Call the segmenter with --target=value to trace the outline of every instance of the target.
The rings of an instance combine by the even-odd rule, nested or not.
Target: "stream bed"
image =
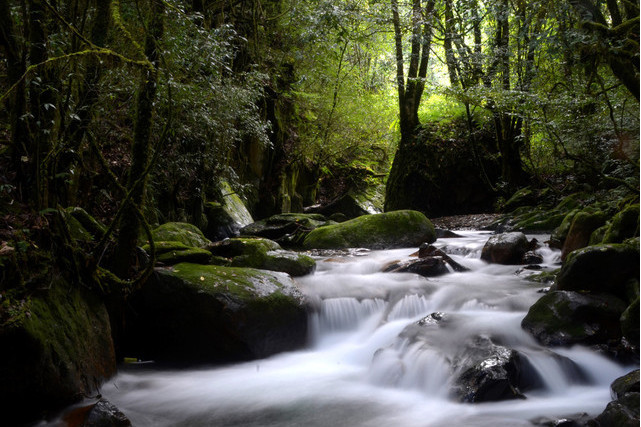
[[[206,368],[174,370],[162,369],[151,363],[121,367],[120,373],[103,386],[101,393],[127,415],[135,426],[528,426],[545,418],[559,419],[585,413],[596,417],[610,401],[609,383],[633,369],[615,363],[585,348],[546,349],[520,328],[520,324],[528,309],[541,295],[542,285],[524,279],[534,271],[523,270],[523,266],[491,265],[480,260],[480,252],[490,233],[463,231],[460,238],[440,239],[434,244],[471,271],[429,278],[407,273],[382,273],[381,269],[391,261],[408,259],[417,248],[377,251],[355,250],[318,259],[315,274],[296,279],[300,287],[316,307],[309,320],[309,345],[304,349],[250,362]],[[524,399],[479,403],[463,403],[451,394],[457,374],[454,361],[461,358],[469,343],[479,337],[489,337],[525,356],[542,381],[539,386],[524,393]],[[437,311],[449,319],[446,327],[437,329],[428,338],[411,339],[411,325]],[[560,253],[545,246],[537,251],[544,257],[543,270],[558,268]],[[544,242],[547,236],[527,236]]]

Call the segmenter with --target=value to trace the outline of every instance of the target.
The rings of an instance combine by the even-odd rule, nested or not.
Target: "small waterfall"
[[[540,285],[525,281],[517,266],[488,265],[479,259],[481,250],[489,235],[485,232],[460,232],[461,238],[440,239],[434,244],[471,271],[427,279],[412,273],[381,273],[384,265],[397,260],[407,260],[416,248],[381,251],[346,251],[319,261],[316,273],[296,280],[300,288],[314,303],[315,309],[310,315],[310,347],[299,351],[276,355],[267,359],[219,367],[194,370],[168,371],[147,366],[144,370],[126,369],[102,388],[101,393],[127,414],[136,426],[305,426],[323,427],[331,425],[370,426],[401,425],[405,427],[476,426],[532,426],[531,420],[541,417],[558,418],[584,412],[594,416],[602,411],[610,400],[609,385],[615,378],[628,372],[630,368],[620,366],[585,348],[549,349],[542,347],[519,326],[529,307],[539,298]],[[525,399],[472,404],[461,403],[456,394],[458,380],[470,366],[492,367],[504,355],[518,357],[526,374],[522,392]],[[543,247],[537,250],[544,258],[543,269],[557,268],[559,252]],[[547,236],[535,236],[541,243]]]

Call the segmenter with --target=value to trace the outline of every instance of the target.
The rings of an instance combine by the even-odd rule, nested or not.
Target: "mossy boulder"
[[[128,320],[129,334],[126,340],[126,351],[134,357],[164,361],[188,363],[220,363],[261,358],[283,351],[293,350],[305,344],[307,328],[306,302],[292,280],[287,274],[247,268],[238,268],[182,263],[168,269],[157,268],[154,275],[130,301],[133,311]]]
[[[639,297],[637,297],[622,314],[620,319],[622,332],[623,336],[633,345],[637,347],[640,345],[640,319],[639,312],[640,308],[639,301]],[[638,380],[638,372],[637,374],[637,382]]]
[[[93,295],[86,291],[71,287],[61,279],[53,279],[49,289],[31,297],[18,309],[22,312],[9,323],[0,327],[0,399],[5,409],[2,414],[3,422],[12,425],[49,415],[72,403],[79,401],[85,396],[94,395],[103,382],[116,373],[116,363],[108,315],[104,305]]]
[[[640,373],[639,369],[637,369],[623,376],[618,378],[612,383],[610,387],[611,391],[611,396],[613,399],[617,399],[623,396],[628,393],[640,393]]]
[[[401,210],[379,214],[362,216],[342,223],[318,228],[308,234],[302,245],[307,249],[338,249],[354,247],[361,247],[373,249],[408,247],[420,246],[424,242],[433,243],[436,239],[436,234],[432,224],[421,212],[409,210]]]
[[[482,249],[481,255],[481,259],[490,263],[507,264],[518,264],[522,263],[523,257],[531,245],[524,234],[520,232],[512,232],[510,233],[503,233],[496,235],[490,237]]]
[[[620,243],[629,238],[639,236],[639,216],[640,212],[638,203],[627,207],[613,217],[610,225],[604,234],[602,242],[605,243]]]
[[[277,243],[268,239],[258,238],[231,238],[212,244],[209,248],[214,255],[232,259],[231,266],[236,267],[249,267],[267,270],[284,272],[294,276],[301,276],[312,273],[314,271],[316,264],[313,258],[296,252],[283,250]]]
[[[186,262],[200,264],[208,264],[212,257],[211,253],[205,249],[195,248],[187,248],[189,249],[169,251],[157,256],[156,260],[161,263],[167,265],[171,265],[183,262]]]
[[[570,253],[566,259],[557,278],[557,290],[586,291],[596,293],[609,293],[615,295],[629,303],[638,296],[638,288],[635,293],[634,285],[630,285],[630,281],[639,278],[639,248],[632,245],[622,244],[602,244],[583,248]]]
[[[319,227],[334,224],[336,223],[328,219],[323,215],[314,213],[307,214],[295,213],[282,213],[256,222],[242,228],[240,231],[241,236],[245,236],[262,237],[274,240],[281,244],[294,246],[298,245],[309,232]]]
[[[597,424],[590,424],[591,426],[606,427],[616,426],[617,427],[638,427],[640,424],[640,393],[628,393],[622,397],[609,403],[603,413],[602,413],[593,421]]]
[[[518,190],[507,200],[503,206],[503,212],[509,212],[514,211],[516,208],[528,205],[534,204],[536,201],[536,193],[529,187],[525,187]]]
[[[204,208],[204,212],[207,218],[207,226],[204,230],[204,234],[209,238],[215,241],[237,236],[241,228],[254,222],[243,201],[227,182],[220,182],[221,202],[206,202]]]
[[[608,294],[590,295],[567,291],[553,291],[545,295],[532,305],[521,324],[522,328],[529,332],[543,344],[551,346],[568,346],[576,344],[590,345],[605,344],[612,340],[617,340],[621,338],[620,317],[626,307],[625,303],[617,297]]]
[[[605,213],[601,211],[595,211],[590,209],[586,209],[577,213],[573,218],[573,219],[563,243],[562,250],[561,259],[564,260],[570,252],[587,246],[591,236],[594,231],[605,224],[607,217]]]
[[[552,233],[550,237],[549,244],[551,248],[561,249],[571,226],[574,218],[581,210],[575,209],[567,213],[560,224]]]
[[[210,244],[210,240],[206,238],[200,229],[194,225],[188,223],[176,222],[168,222],[152,230],[152,235],[155,242],[167,241],[180,242],[187,246],[192,247],[203,248]]]

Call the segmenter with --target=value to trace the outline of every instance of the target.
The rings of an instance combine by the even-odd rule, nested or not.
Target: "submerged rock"
[[[591,345],[596,344],[606,344],[611,340],[618,340],[621,336],[619,319],[626,306],[624,302],[611,295],[588,295],[567,291],[554,291],[546,294],[537,301],[529,310],[522,322],[521,326],[535,337],[542,344],[552,346],[567,346],[575,344]]]
[[[92,427],[127,427],[132,426],[131,421],[117,407],[107,400],[102,398],[93,404],[74,409],[62,418],[69,426]]]
[[[362,247],[371,249],[394,248],[418,246],[424,242],[432,242],[436,240],[435,230],[430,221],[420,212],[408,210],[403,210],[363,216],[338,224],[321,227],[309,233],[302,243],[306,249],[338,249],[354,247]]]
[[[307,323],[306,302],[290,277],[286,274],[255,269],[197,265],[183,263],[175,265],[172,269],[157,269],[154,275],[130,301],[133,311],[129,319],[128,353],[144,359],[190,363],[213,363],[246,360],[265,357],[275,353],[295,349],[306,342]]]
[[[93,294],[70,286],[62,280],[53,278],[50,289],[24,302],[14,320],[0,327],[0,400],[5,409],[2,414],[3,421],[11,425],[39,417],[80,400],[85,396],[94,394],[104,381],[116,373],[116,364],[108,314],[103,303]]]
[[[382,272],[401,273],[414,273],[426,277],[434,277],[449,273],[444,260],[443,257],[433,256],[423,258],[394,263],[384,268]]]
[[[523,257],[528,250],[530,245],[525,234],[518,232],[512,232],[495,235],[489,238],[482,250],[481,259],[491,263],[504,264],[521,264]]]

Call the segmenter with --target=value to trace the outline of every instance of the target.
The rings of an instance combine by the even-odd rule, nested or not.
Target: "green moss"
[[[70,207],[66,209],[67,214],[68,213],[79,222],[84,229],[91,234],[94,238],[98,239],[102,237],[106,230],[105,226],[100,223],[87,212],[83,208],[77,207]]]
[[[606,224],[602,226],[593,231],[589,239],[588,245],[594,245],[602,243],[604,238],[605,234],[609,227],[609,224]]]
[[[528,231],[550,231],[556,229],[562,222],[565,217],[565,213],[560,213],[553,211],[546,211],[542,212],[538,212],[525,219],[516,222],[515,228],[519,230]]]
[[[157,257],[157,261],[167,265],[171,265],[184,262],[203,264],[208,264],[212,256],[210,252],[204,249],[196,248],[189,248],[181,250],[173,250],[164,252]]]
[[[555,208],[556,211],[563,212],[569,212],[573,210],[581,208],[584,204],[584,200],[589,199],[590,195],[589,194],[580,192],[581,193],[575,193],[564,198]]]
[[[379,248],[408,247],[417,246],[424,242],[432,242],[436,240],[434,228],[430,221],[420,212],[407,210],[402,210],[380,214],[363,216],[338,224],[321,227],[309,233],[303,243],[304,248],[334,249],[354,247]]]
[[[71,237],[76,240],[88,242],[94,240],[94,236],[86,230],[78,220],[73,216],[68,214],[64,217]]]
[[[631,303],[623,313],[620,319],[623,336],[627,338],[629,342],[638,347],[640,342],[639,338],[640,330],[639,326],[640,322],[639,313],[640,308],[639,297],[637,296],[635,300]],[[637,380],[638,382],[638,375]]]
[[[170,251],[185,250],[192,248],[183,243],[176,241],[160,241],[158,242],[154,242],[155,250],[157,255],[165,253]],[[150,252],[150,244],[146,244],[141,247],[148,253]]]
[[[256,297],[262,295],[267,295],[282,288],[279,278],[272,273],[250,268],[225,267],[210,265],[203,265],[188,263],[179,263],[166,273],[176,277],[198,290],[213,294],[226,293],[243,299]]]
[[[504,204],[503,209],[506,212],[510,212],[519,207],[521,207],[532,202],[534,197],[534,192],[530,187],[526,187],[516,191]]]
[[[196,226],[187,223],[175,222],[170,222],[162,225],[151,231],[155,242],[166,241],[176,241],[184,244],[190,247],[197,247],[202,248],[211,243]]]
[[[526,276],[526,280],[534,282],[543,284],[548,283],[552,283],[555,281],[560,269],[556,269],[551,271],[545,271],[538,273],[533,274],[527,277]]]
[[[635,204],[627,207],[613,217],[612,221],[603,238],[603,243],[620,243],[629,238],[634,237],[639,235],[639,204]]]
[[[580,212],[578,209],[575,209],[566,214],[560,225],[555,229],[550,238],[550,247],[556,248],[560,248],[562,247],[575,216]]]

